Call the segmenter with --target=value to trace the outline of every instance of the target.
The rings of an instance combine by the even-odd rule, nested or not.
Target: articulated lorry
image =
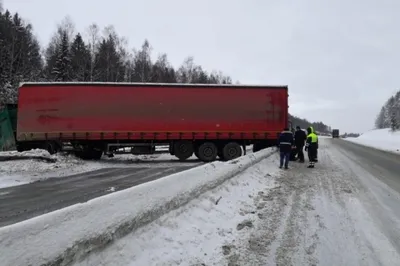
[[[57,83],[22,83],[18,92],[18,106],[10,106],[4,109],[4,121],[0,123],[1,130],[0,147],[5,150],[15,147],[19,152],[36,148],[46,149],[53,154],[69,146],[78,157],[85,159],[100,159],[103,154],[112,156],[123,148],[127,148],[131,154],[155,154],[156,146],[169,145],[169,153],[183,161],[194,155],[204,162],[214,161],[218,157],[224,160],[230,160],[245,154],[247,145],[253,145],[253,152],[276,145],[279,134],[285,127],[291,128],[288,119],[288,86],[280,86],[173,84],[134,83]]]
[[[339,129],[333,129],[332,132],[332,138],[339,138],[340,137],[339,133]]]

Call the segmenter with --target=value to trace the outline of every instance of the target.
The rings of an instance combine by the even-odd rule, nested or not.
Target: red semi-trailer
[[[186,160],[194,154],[201,160],[207,162],[215,160],[218,156],[223,159],[230,160],[241,156],[243,152],[242,147],[252,144],[255,151],[276,145],[278,135],[288,124],[288,86],[282,86],[169,84],[137,83],[24,83],[19,87],[17,129],[16,135],[18,150],[27,150],[33,148],[44,148],[53,153],[62,149],[65,143],[71,144],[77,156],[88,159],[100,159],[103,153],[111,156],[121,147],[130,147],[133,154],[149,154],[154,152],[157,145],[169,145],[169,152],[181,160]]]

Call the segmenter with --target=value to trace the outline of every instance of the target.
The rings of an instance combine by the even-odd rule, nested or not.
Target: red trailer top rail
[[[245,84],[208,84],[186,83],[149,83],[131,82],[133,83],[125,82],[23,82],[18,86],[21,87],[28,86],[32,87],[39,86],[62,86],[66,85],[77,86],[75,85],[82,86],[86,86],[90,85],[97,86],[107,86],[138,87],[147,86],[154,87],[152,86],[159,87],[189,87],[196,88],[200,87],[207,88],[252,88],[267,89],[265,88],[272,89],[288,89],[288,85],[279,85]]]

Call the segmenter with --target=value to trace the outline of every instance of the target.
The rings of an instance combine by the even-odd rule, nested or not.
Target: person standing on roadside
[[[298,156],[299,161],[302,163],[304,163],[304,155],[303,150],[307,136],[305,132],[299,127],[301,126],[297,126],[294,138],[295,140],[296,151]]]
[[[318,162],[318,151],[319,147],[318,142],[318,137],[317,133],[311,125],[310,128],[313,134],[314,133],[316,137],[317,142],[316,140],[316,148],[314,161],[317,162]]]
[[[281,133],[279,139],[280,159],[280,167],[281,169],[284,165],[286,170],[288,168],[292,146],[294,145],[294,141],[293,134],[289,129],[290,128],[285,128]]]
[[[308,135],[307,136],[306,145],[305,149],[308,153],[309,160],[309,164],[308,168],[314,168],[315,163],[317,160],[318,139],[317,135],[314,132],[312,127],[308,127],[307,130]]]

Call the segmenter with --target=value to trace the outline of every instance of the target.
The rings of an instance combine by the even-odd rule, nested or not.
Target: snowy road
[[[400,261],[400,189],[400,165],[398,156],[339,140],[324,139],[320,149],[320,162],[313,171],[296,165],[293,170],[284,173],[276,179],[277,187],[271,190],[267,190],[255,200],[255,204],[267,203],[258,214],[260,221],[248,238],[249,244],[240,253],[241,259],[245,253],[254,260],[253,265],[312,265],[398,265]],[[247,265],[243,259],[241,265]]]
[[[184,171],[199,164],[190,163],[187,165],[181,164],[175,165],[171,162],[169,166],[158,166],[155,164],[141,167],[137,165],[131,168],[108,168],[61,178],[52,178],[39,182],[6,188],[0,189],[0,227],[11,224],[62,208],[81,202],[84,202],[97,197],[116,191],[124,189],[157,179],[177,172]]]
[[[185,206],[164,216],[141,229],[121,239],[101,252],[92,254],[76,265],[253,265],[382,265],[400,265],[400,173],[398,156],[349,143],[342,140],[320,139],[319,162],[314,169],[307,169],[305,164],[292,163],[289,171],[277,169],[278,159],[277,154],[262,161],[213,191],[209,192]]]

